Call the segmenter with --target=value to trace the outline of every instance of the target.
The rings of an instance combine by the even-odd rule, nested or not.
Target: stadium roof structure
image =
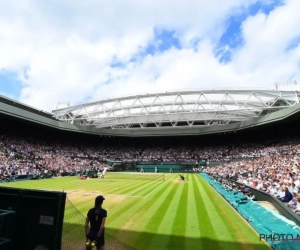
[[[221,126],[244,121],[284,109],[292,107],[299,103],[300,92],[296,91],[264,90],[194,90],[192,91],[178,91],[142,94],[108,99],[57,109],[52,112],[54,117],[61,121],[76,125],[86,126],[101,129],[134,129],[186,127],[199,127],[215,125]]]

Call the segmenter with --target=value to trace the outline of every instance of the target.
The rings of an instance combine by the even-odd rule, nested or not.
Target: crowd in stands
[[[101,171],[106,165],[107,160],[134,161],[149,161],[170,162],[187,161],[196,163],[199,157],[208,159],[211,161],[218,161],[225,159],[230,148],[228,145],[212,146],[192,146],[188,144],[182,145],[175,145],[169,146],[156,144],[136,145],[128,143],[125,144],[117,142],[103,143],[97,138],[78,141],[71,138],[62,138],[60,134],[53,132],[49,133],[42,130],[30,129],[23,131],[0,124],[0,180],[6,179],[10,177],[14,178],[21,175],[45,175],[52,173],[57,176],[63,175],[66,173],[76,173],[84,171],[93,167]]]
[[[288,137],[276,143],[272,143],[267,146],[257,145],[250,148],[254,151],[248,156],[249,148],[241,147],[234,149],[235,154],[239,152],[245,155],[242,157],[251,156],[255,156],[259,155],[261,157],[244,159],[239,161],[233,161],[222,164],[221,166],[208,168],[204,171],[214,176],[236,180],[238,183],[246,185],[268,193],[278,198],[300,215],[300,138],[296,134],[292,137]]]
[[[280,198],[290,206],[294,208],[300,209],[300,203],[297,198],[300,193],[300,137],[293,133],[275,139],[271,137],[254,140],[246,140],[242,139],[229,142],[225,141],[206,143],[199,143],[190,144],[185,142],[179,143],[148,143],[143,144],[133,143],[129,140],[120,142],[112,139],[108,142],[103,142],[97,138],[80,140],[62,137],[61,134],[30,129],[25,133],[9,127],[0,125],[0,179],[7,179],[8,176],[13,177],[21,175],[45,175],[50,172],[57,176],[63,175],[70,172],[77,173],[93,168],[101,170],[106,167],[107,160],[136,161],[150,161],[154,160],[164,162],[174,161],[172,162],[184,161],[197,162],[198,158],[205,159],[211,162],[220,162],[214,167],[208,167],[205,171],[213,175],[228,178],[233,178],[242,184],[248,185],[271,194]],[[286,195],[287,190],[292,195]]]
[[[0,137],[0,180],[7,180],[8,176],[12,180],[16,177],[22,175],[28,175],[43,176],[51,173],[51,175],[60,176],[70,172],[78,173],[91,168],[103,169],[106,165],[105,163],[94,159],[93,158],[95,151],[87,147],[83,149],[79,147],[75,147],[66,142],[61,141],[59,137],[56,138],[48,135],[27,135],[21,136],[16,134],[9,130],[5,131],[2,130]]]
[[[289,137],[279,141],[269,140],[263,142],[244,142],[243,140],[230,143],[225,142],[206,144],[190,144],[186,143],[178,144],[145,144],[145,145],[130,143],[124,144],[111,140],[110,143],[103,143],[97,139],[90,141],[80,141],[69,139],[61,138],[59,134],[53,133],[51,134],[36,130],[30,130],[26,133],[17,133],[17,131],[8,127],[2,127],[0,137],[0,178],[4,179],[8,176],[31,174],[46,174],[50,171],[54,172],[57,176],[62,175],[67,172],[79,172],[93,167],[102,170],[106,165],[106,160],[137,161],[146,161],[175,162],[182,161],[197,162],[199,158],[214,162],[228,162],[223,165],[221,172],[219,168],[210,168],[211,173],[217,172],[222,175],[236,176],[245,172],[252,172],[251,176],[239,176],[241,182],[249,181],[249,178],[257,178],[260,173],[255,171],[263,168],[262,175],[266,177],[274,173],[268,168],[271,166],[279,170],[287,169],[284,164],[298,163],[297,153],[300,152],[299,141]],[[263,188],[265,183],[257,182],[258,188]],[[255,159],[252,161],[239,161],[242,159]],[[287,152],[287,155],[281,156]]]
[[[29,174],[36,175],[43,175],[51,172],[58,176],[71,172],[76,173],[84,171],[93,167],[97,169],[102,170],[106,165],[107,160],[136,161],[148,161],[171,162],[186,161],[196,163],[199,158],[211,161],[228,161],[241,158],[258,157],[275,154],[278,150],[279,146],[270,142],[272,146],[268,146],[252,143],[231,144],[223,143],[211,145],[192,145],[188,144],[178,145],[171,145],[147,144],[142,146],[139,144],[135,145],[110,142],[109,144],[98,142],[97,140],[89,141],[84,141],[68,140],[61,138],[59,134],[37,133],[40,131],[29,130],[29,133],[21,134],[8,128],[2,128],[0,136],[0,179],[7,179],[8,176],[16,176]],[[223,169],[228,169],[229,165],[225,165]]]

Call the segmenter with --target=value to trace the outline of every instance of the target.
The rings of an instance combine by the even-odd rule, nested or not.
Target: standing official
[[[89,210],[87,216],[85,224],[86,244],[86,250],[88,250],[92,249],[95,245],[97,250],[104,250],[105,241],[104,236],[104,232],[105,224],[107,216],[107,211],[102,208],[103,201],[106,199],[101,195],[96,197],[95,202],[95,206]],[[90,224],[90,228],[89,230],[89,226]]]

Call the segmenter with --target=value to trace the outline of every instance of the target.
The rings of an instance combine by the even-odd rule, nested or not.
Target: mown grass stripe
[[[98,179],[83,180],[79,180],[78,177],[73,177],[67,178],[64,177],[55,179],[57,181],[56,185],[53,185],[53,179],[48,179],[33,181],[28,181],[9,183],[5,185],[12,186],[20,188],[28,189],[32,189],[33,184],[35,189],[44,190],[51,191],[49,190],[62,191],[68,191],[80,188],[88,189],[88,190],[101,192],[105,193],[117,191],[116,193],[120,194],[129,192],[136,189],[141,183],[132,181],[128,183],[129,182],[125,180],[120,182],[102,182]],[[123,188],[119,189],[121,185]],[[128,185],[123,185],[126,183]]]
[[[119,228],[119,232],[116,237],[119,237],[125,240],[130,240],[130,242],[134,242],[136,247],[139,249],[146,249],[140,247],[140,243],[145,246],[147,245],[145,241],[148,241],[153,235],[153,228],[149,228],[149,223],[155,226],[158,222],[157,220],[153,221],[153,214],[154,216],[157,210],[160,213],[161,204],[165,202],[167,199],[168,194],[172,192],[175,187],[170,183],[166,183],[165,188],[159,190],[157,198],[154,203],[152,199],[142,199],[137,201],[135,205],[130,208],[130,211],[127,211],[119,216],[118,219],[115,223],[109,224],[109,227]],[[151,233],[141,242],[140,239],[140,235],[148,234],[146,233],[149,232]],[[138,232],[141,224],[145,225],[142,232]],[[135,231],[135,233],[131,235],[130,231]],[[126,222],[120,224],[120,220]]]
[[[219,240],[234,241],[234,235],[227,229],[229,229],[228,225],[226,217],[222,216],[221,215],[219,209],[220,207],[221,209],[220,202],[220,198],[215,194],[217,193],[211,192],[214,190],[208,190],[209,187],[203,182],[204,180],[198,177],[200,181],[199,180],[200,191],[202,194],[203,200],[205,200],[204,205],[205,206],[207,211],[211,211],[209,213],[209,217],[213,226],[214,231],[215,235],[215,240]],[[222,209],[224,209],[224,206],[222,206]]]
[[[202,185],[208,194],[213,194],[219,197],[220,202],[218,203],[217,210],[218,215],[223,218],[223,222],[229,229],[233,239],[232,241],[235,249],[245,249],[249,250],[254,249],[252,250],[259,249],[270,249],[264,242],[258,240],[258,236],[254,233],[252,228],[241,218],[237,211],[235,211],[227,201],[207,182],[201,177],[202,181]],[[228,237],[223,239],[228,242]],[[255,244],[252,243],[255,242]]]
[[[16,187],[20,188],[31,189],[34,187],[36,189],[41,189],[56,190],[61,191],[65,189],[76,188],[78,188],[78,183],[77,185],[75,181],[74,183],[74,178],[65,178],[67,179],[61,178],[63,179],[52,179],[36,180],[26,181],[16,182],[12,182],[5,185],[10,186]]]
[[[165,181],[156,181],[155,184],[155,186],[150,186],[153,188],[149,189],[150,188],[146,189],[141,189],[137,192],[133,194],[136,195],[140,195],[138,196],[148,197],[149,195],[150,194],[155,193],[156,189],[158,189],[161,187],[159,186],[165,185],[163,184],[167,182]]]
[[[113,182],[97,181],[98,182],[90,183],[92,184],[86,186],[86,188],[94,190],[97,190],[103,193],[103,195],[108,194],[121,194],[119,195],[127,194],[137,189],[141,184],[136,182],[130,181]]]
[[[179,186],[178,187],[175,194],[171,197],[169,206],[168,207],[165,213],[161,219],[160,225],[156,228],[155,235],[152,240],[149,244],[150,249],[160,248],[169,249],[174,249],[167,246],[170,242],[171,235],[173,234],[174,223],[177,223],[177,219],[178,215],[178,208],[180,201],[181,203],[180,197],[182,194],[183,186],[188,183],[177,183],[173,185]],[[164,237],[161,236],[163,235]]]
[[[62,191],[72,191],[78,189],[79,187],[93,191],[97,191],[97,193],[101,192],[105,194],[105,193],[128,194],[129,192],[133,192],[142,185],[146,186],[153,181],[149,180],[144,181],[140,180],[136,180],[132,179],[126,180],[121,179],[121,180],[108,181],[104,180],[105,181],[100,181],[99,179],[79,180],[78,177],[63,177],[61,178],[52,179],[48,179],[33,181],[26,181],[10,183],[3,183],[3,185],[11,186],[28,189],[32,188],[34,182],[35,189],[44,190],[51,191],[49,190]],[[53,185],[53,180],[56,180],[56,185]],[[153,183],[157,183],[154,180]],[[70,184],[70,179],[72,181]]]
[[[115,185],[106,192],[108,193],[124,194],[128,194],[131,193],[137,189],[140,188],[141,184],[142,183],[137,183],[131,180],[126,182],[126,186],[125,187],[121,184],[118,183],[114,184]],[[147,184],[148,183],[144,183],[143,186],[146,186]],[[119,188],[122,187],[121,189]]]
[[[105,181],[101,181],[98,179],[92,179],[90,180],[84,181],[85,188],[91,190],[95,191],[96,189],[98,192],[102,192],[103,194],[108,193],[114,193],[119,194],[126,193],[126,190],[124,193],[124,189],[130,189],[134,188],[139,184],[135,183],[131,183],[135,186],[134,187],[125,185],[124,184],[129,182],[124,181],[118,182],[117,181],[111,182]],[[120,189],[120,186],[124,188]]]
[[[137,188],[133,189],[135,190],[130,190],[132,191],[127,194],[130,195],[138,195],[138,193],[143,191],[145,189],[149,188],[151,185],[151,190],[153,185],[154,186],[155,184],[155,187],[157,183],[155,182],[146,182],[148,183],[143,183],[143,185],[138,185]]]
[[[195,182],[194,180],[193,183],[195,193],[195,196],[199,198],[198,199],[196,203],[197,211],[202,215],[198,217],[198,221],[199,225],[200,225],[199,230],[201,237],[199,243],[199,250],[202,249],[207,249],[207,247],[204,243],[209,239],[215,239],[216,237],[211,219],[209,215],[210,211],[206,210],[205,203],[206,201],[202,195],[201,191],[200,190],[200,180],[198,177]],[[212,240],[210,242],[210,249],[221,249],[221,246],[216,241]]]
[[[144,218],[140,220],[145,222],[144,231],[151,233],[144,239],[143,244],[144,246],[148,246],[152,245],[150,244],[152,240],[156,235],[157,231],[161,224],[163,220],[163,218],[169,215],[167,212],[171,204],[168,199],[167,197],[173,197],[175,196],[178,189],[178,187],[174,185],[170,185],[170,189],[166,190],[166,189],[161,191],[163,192],[156,196],[157,202],[153,203],[152,201],[152,206],[149,206],[146,211],[144,209],[143,213],[147,216],[143,216]],[[140,245],[141,243],[136,238],[136,245]],[[160,241],[161,246],[162,245],[166,245],[167,242],[164,242]],[[169,232],[165,232],[166,234],[170,234],[170,230]],[[173,223],[170,220],[169,223]]]
[[[124,216],[126,216],[128,215],[128,211],[130,212],[132,211],[135,215],[135,212],[142,211],[143,211],[140,204],[145,207],[151,206],[153,204],[153,200],[151,199],[139,199],[135,200],[131,201],[133,202],[128,203],[123,207],[122,204],[120,204],[122,207],[119,208],[121,209],[115,208],[117,209],[112,208],[110,213],[111,213],[112,218],[110,221],[110,226],[113,226],[113,222],[116,221],[117,221]],[[159,199],[165,190],[167,190],[172,187],[171,183],[166,183],[166,185],[162,186],[162,190],[158,190],[159,194]]]
[[[199,200],[200,197],[197,197],[194,188],[193,182],[198,181],[200,181],[194,177],[197,175],[195,174],[189,177],[189,186],[187,202],[187,217],[185,235],[185,248],[189,248],[193,247],[193,249],[197,249],[199,245],[200,237],[199,227],[200,227],[199,223],[200,219],[198,219],[202,216],[198,210],[196,204]]]
[[[130,209],[138,202],[135,200],[130,201],[132,202],[126,202],[126,198],[121,204],[119,204],[117,209],[114,208],[116,207],[112,207],[110,210],[111,216],[114,218],[118,218],[122,213],[122,211],[132,210]],[[153,182],[153,187],[152,185],[147,187],[146,192],[148,192],[148,189],[151,190],[159,184],[157,182]],[[111,220],[111,221],[112,222],[114,219]]]
[[[124,212],[130,210],[133,205],[138,201],[135,200],[139,200],[142,198],[132,199],[126,199],[125,197],[115,196],[117,197],[107,196],[106,199],[103,204],[103,208],[105,208],[108,212],[108,218],[107,223],[116,219],[118,219],[118,216]],[[81,200],[81,198],[79,199],[69,197],[72,202],[77,208],[80,212],[84,214],[92,207],[94,202],[95,196],[89,196],[89,202],[84,204]],[[113,201],[118,200],[115,202]]]
[[[164,185],[164,182],[153,182],[152,185],[146,187],[142,189],[139,189],[139,191],[134,193],[133,195],[141,196],[146,197],[147,195],[148,194],[156,190],[157,189],[159,189],[161,185]]]
[[[139,194],[138,189],[143,189],[143,187],[146,188],[147,186],[151,186],[156,184],[157,183],[161,183],[157,181],[138,181],[129,179],[129,180],[119,182],[109,183],[111,185],[106,185],[105,179],[104,181],[98,181],[104,186],[101,186],[101,190],[103,190],[103,193],[111,194],[130,195],[133,193],[138,196],[143,196]],[[98,189],[100,187],[99,185]]]
[[[68,196],[76,208],[69,206],[65,212],[65,221],[64,238],[68,236],[67,241],[82,237],[84,218],[89,208],[93,206],[95,197],[98,193],[107,194],[117,193],[121,196],[107,196],[103,206],[108,210],[108,217],[105,231],[120,240],[138,249],[156,250],[173,249],[248,249],[268,249],[263,243],[258,241],[258,237],[244,222],[230,206],[203,178],[195,174],[183,174],[187,178],[187,183],[179,183],[178,173],[168,176],[163,184],[159,181],[153,181],[153,186],[149,180],[106,179],[102,182],[98,179],[92,179],[85,181],[79,180],[78,176],[34,181],[28,181],[0,184],[7,187],[16,187],[30,189],[76,191],[80,193],[69,193]],[[138,195],[155,191],[145,198],[127,198],[121,195],[129,195],[128,190]],[[176,223],[185,224],[185,230],[180,231]],[[186,216],[186,218],[178,222],[178,216]],[[176,246],[175,241],[179,242]],[[76,209],[80,210],[80,214]],[[221,232],[222,236],[218,236]]]
[[[70,201],[83,216],[86,216],[87,212],[90,208],[94,206],[94,197],[90,196],[86,197],[82,197],[80,198],[80,202],[76,203],[74,203],[70,198]]]
[[[192,183],[189,183],[191,175],[188,176],[186,176],[186,182],[184,182],[180,183],[180,193],[178,189],[178,193],[177,198],[178,203],[177,208],[175,213],[176,215],[175,219],[173,221],[173,226],[171,231],[171,235],[169,241],[167,245],[168,249],[172,249],[176,248],[185,249],[185,241],[186,223],[188,214],[187,212],[188,196],[188,192],[189,188],[187,187]]]

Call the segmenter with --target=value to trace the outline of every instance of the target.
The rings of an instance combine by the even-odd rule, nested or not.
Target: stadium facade
[[[214,144],[215,140],[211,138],[216,135],[217,140],[223,139],[218,134],[230,134],[223,137],[229,139],[227,144],[231,144],[230,138],[236,136],[230,133],[235,133],[239,139],[242,131],[251,136],[250,130],[254,130],[254,136],[260,138],[258,129],[262,128],[263,133],[267,130],[272,134],[272,138],[280,138],[279,132],[286,132],[292,128],[289,124],[295,122],[296,132],[299,128],[300,114],[300,105],[299,100],[300,92],[296,91],[264,90],[253,90],[243,91],[239,90],[229,91],[190,91],[163,93],[127,97],[111,99],[58,109],[50,113],[31,107],[5,97],[0,97],[0,118],[2,122],[10,125],[9,121],[19,121],[32,125],[38,125],[64,132],[77,132],[80,138],[84,134],[118,137],[120,139],[103,138],[105,142],[110,141],[112,145],[124,140],[134,144],[138,140],[149,140],[141,137],[148,137],[150,141],[155,141],[154,136],[173,136],[169,139],[173,144],[182,145],[184,141],[182,137],[178,140],[174,136],[190,136],[198,142],[205,146],[206,140],[198,140],[198,135],[209,135],[208,137]],[[207,165],[207,159],[198,157],[197,161],[193,160],[188,161],[179,159],[175,162],[170,162],[158,160],[151,160],[146,162],[120,159],[113,161],[106,160],[107,165],[113,164],[120,171],[128,170],[132,171],[149,168],[153,173],[153,167],[159,163],[160,171],[167,171],[172,167],[173,171],[187,170],[194,166]],[[290,210],[277,199],[262,191],[249,187],[251,191],[259,201],[269,201],[284,216],[300,226],[299,216]],[[177,120],[169,119],[172,114]],[[135,137],[130,140],[123,137]],[[139,124],[148,124],[143,127]],[[171,108],[175,106],[177,110]],[[162,141],[168,139],[164,137]],[[154,143],[159,144],[159,140]],[[217,161],[216,165],[221,164]],[[212,161],[209,166],[213,165]]]
[[[203,91],[181,91],[136,95],[110,99],[57,109],[50,113],[31,107],[5,97],[0,97],[0,115],[12,117],[39,124],[65,131],[71,131],[75,132],[108,136],[142,137],[147,136],[163,136],[198,135],[222,133],[229,133],[262,126],[295,118],[300,114],[300,92],[285,90],[207,90]]]

